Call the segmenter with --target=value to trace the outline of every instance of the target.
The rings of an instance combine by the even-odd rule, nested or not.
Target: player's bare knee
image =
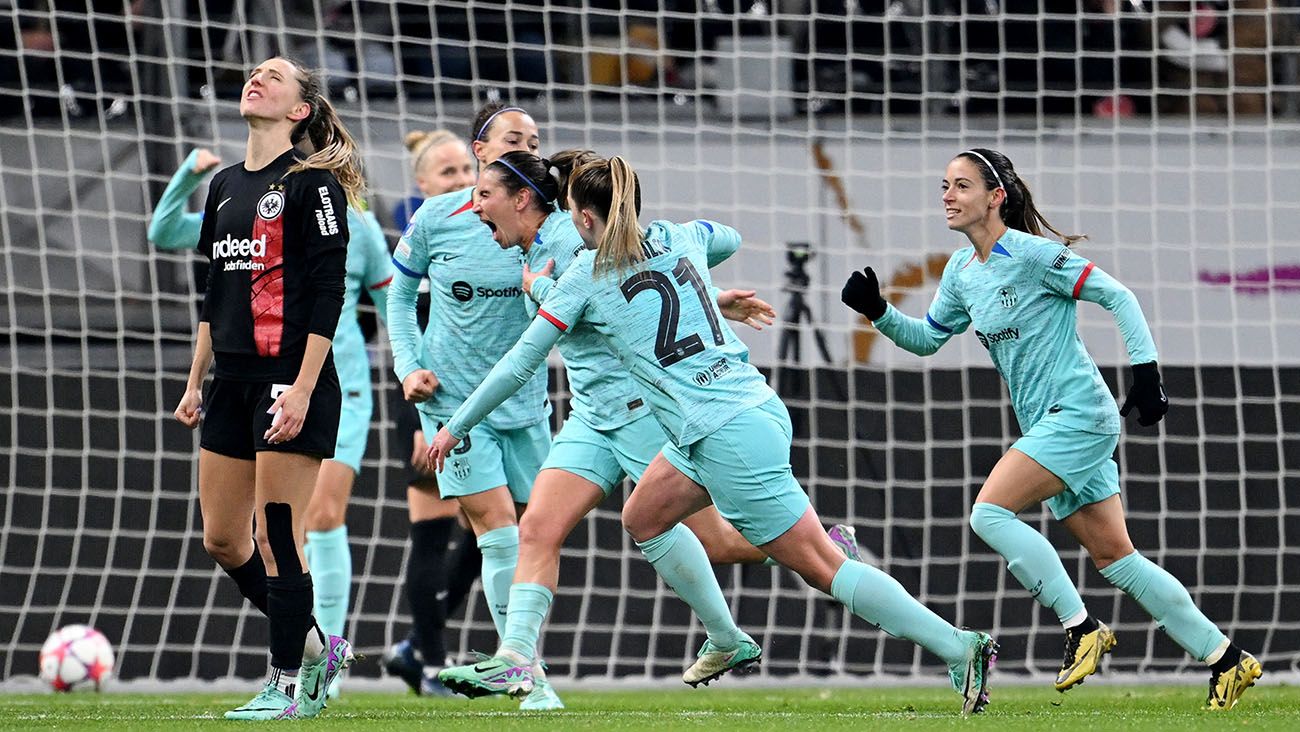
[[[304,520],[306,530],[319,532],[334,530],[345,523],[345,507],[332,505],[325,501],[318,501],[311,504],[308,508]]]
[[[565,537],[556,522],[547,520],[539,515],[525,512],[519,523],[519,540],[522,553],[526,547],[533,551],[545,551],[558,550],[563,543]]]
[[[729,564],[734,563],[733,557],[734,555],[731,546],[718,542],[710,541],[706,542],[702,540],[703,545],[708,559],[711,564]]]
[[[242,555],[247,553],[247,537],[237,541],[233,536],[211,534],[205,533],[203,539],[204,548],[208,555],[221,566],[227,568],[237,567],[249,558]]]
[[[651,512],[638,510],[631,510],[626,505],[621,515],[624,530],[637,542],[645,542],[668,531],[672,525],[664,525],[663,521]]]
[[[829,594],[837,567],[833,567],[825,562],[818,561],[810,563],[795,570],[800,577],[811,587],[825,593]]]
[[[269,556],[273,558],[277,575],[282,576],[294,576],[302,574],[302,566],[299,557],[293,529],[292,508],[288,503],[267,502],[264,508],[265,522],[266,526],[264,531],[259,529],[259,542],[264,557]]]
[[[711,564],[727,564],[740,563],[748,561],[762,561],[763,555],[750,544],[739,533],[728,533],[718,532],[717,536],[699,537]]]

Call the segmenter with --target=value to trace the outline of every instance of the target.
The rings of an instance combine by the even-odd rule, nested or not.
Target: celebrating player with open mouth
[[[1055,612],[1066,630],[1065,656],[1054,686],[1063,692],[1082,682],[1117,643],[1111,629],[1090,615],[1050,541],[1015,516],[1045,501],[1053,514],[1087,550],[1103,577],[1137,601],[1182,648],[1211,667],[1208,708],[1229,710],[1262,673],[1259,661],[1236,646],[1198,609],[1179,580],[1137,552],[1128,536],[1114,455],[1123,417],[1136,408],[1141,426],[1155,425],[1166,415],[1168,404],[1160,378],[1154,341],[1137,300],[1127,288],[1068,246],[1081,237],[1060,235],[1038,212],[1029,190],[1005,154],[984,148],[959,153],[948,165],[942,184],[942,202],[949,229],[965,234],[972,244],[952,254],[925,320],[905,316],[882,298],[874,270],[854,272],[843,288],[842,301],[871,320],[879,331],[904,349],[923,356],[933,354],[953,336],[972,326],[1007,384],[1023,435],[994,467],[977,496],[969,521],[977,534],[1008,561],[1008,569],[1039,603]],[[1096,302],[1111,312],[1125,340],[1132,365],[1133,384],[1120,411],[1076,331],[1076,301]],[[1063,238],[1064,244],[1042,237],[1044,229]]]
[[[417,403],[425,435],[433,435],[506,351],[530,321],[519,280],[523,259],[518,249],[503,250],[492,241],[491,231],[472,212],[473,187],[430,198],[415,213],[392,258],[397,270],[389,298],[389,330],[395,369],[408,401]],[[482,589],[499,635],[503,634],[509,591],[518,558],[518,514],[528,502],[532,484],[550,446],[549,405],[545,369],[535,369],[520,393],[474,432],[453,458],[453,469],[438,477],[440,496],[457,499],[475,533],[482,556]],[[471,148],[481,166],[486,166],[511,150],[535,152],[540,142],[536,122],[521,108],[490,103],[477,113],[470,136]],[[555,709],[564,706],[537,665],[537,688],[520,706],[525,709]],[[427,276],[430,289],[430,315],[423,335],[419,331],[416,314],[419,283]],[[436,673],[440,659],[424,658],[426,674]]]

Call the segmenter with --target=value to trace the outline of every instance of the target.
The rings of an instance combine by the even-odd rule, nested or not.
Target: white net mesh
[[[233,102],[248,67],[282,50],[328,69],[334,100],[364,149],[375,210],[391,232],[403,226],[390,212],[412,192],[403,134],[440,125],[464,132],[478,103],[495,96],[526,105],[541,124],[544,152],[579,145],[630,157],[644,179],[646,207],[657,219],[710,217],[739,226],[748,244],[714,275],[719,284],[753,286],[777,305],[784,322],[764,334],[742,334],[791,407],[796,429],[795,468],[826,523],[847,521],[888,571],[945,618],[994,631],[1004,647],[1000,669],[1044,673],[1058,662],[1060,632],[968,528],[965,518],[983,477],[1018,432],[1004,392],[975,338],[960,338],[925,362],[878,341],[837,302],[845,273],[870,263],[897,291],[904,311],[920,314],[946,256],[960,244],[942,225],[936,188],[944,165],[959,150],[979,144],[1007,152],[1056,226],[1091,235],[1081,251],[1135,290],[1154,328],[1173,408],[1160,433],[1133,429],[1119,449],[1131,533],[1138,548],[1181,578],[1210,617],[1275,671],[1300,667],[1300,244],[1300,136],[1295,3],[1145,3],[1120,0],[1057,2],[373,2],[144,2],[104,11],[99,3],[0,0],[0,379],[2,463],[10,487],[0,505],[0,682],[35,673],[38,647],[54,627],[82,621],[102,629],[119,649],[119,676],[152,679],[254,677],[264,669],[265,629],[203,550],[195,494],[193,436],[170,419],[189,361],[199,257],[152,249],[143,233],[154,201],[189,148],[213,146],[229,164],[241,158],[245,129]],[[675,675],[703,639],[685,607],[665,590],[621,532],[617,497],[582,523],[568,542],[545,649],[556,675]],[[764,674],[920,673],[938,661],[851,618],[782,571],[751,567],[719,570],[740,622],[765,645]],[[391,434],[393,382],[385,347],[374,348],[376,412],[367,458],[348,515],[355,569],[351,635],[372,654],[406,630],[401,578],[406,543],[405,446]],[[1127,672],[1182,669],[1190,662],[1134,604],[1110,588],[1047,513],[1024,514],[1058,545],[1092,610],[1122,634],[1110,668]],[[1081,333],[1116,391],[1127,377],[1121,339],[1104,311],[1082,307]],[[477,592],[452,624],[454,649],[493,648],[492,628]]]

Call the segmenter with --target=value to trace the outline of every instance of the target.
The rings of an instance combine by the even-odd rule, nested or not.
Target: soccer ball
[[[42,647],[39,658],[40,666],[40,678],[55,690],[64,692],[76,689],[89,689],[100,690],[112,675],[115,660],[111,644],[101,632],[87,625],[68,625],[52,633]]]

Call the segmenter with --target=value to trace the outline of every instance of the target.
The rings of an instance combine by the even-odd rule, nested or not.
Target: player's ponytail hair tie
[[[485,132],[489,129],[496,117],[507,112],[518,112],[528,114],[525,110],[519,107],[511,106],[502,108],[491,114],[479,129],[475,137],[475,141],[481,141]]]
[[[498,163],[510,170],[521,180],[537,193],[539,197],[539,202],[545,203],[549,201],[548,197],[533,181],[518,170],[515,166],[508,162],[503,158],[499,158],[493,163]],[[542,163],[545,164],[544,158]]]
[[[972,149],[963,152],[962,155],[974,156],[984,163],[991,172],[999,187],[1007,190],[996,168],[989,159],[982,154]]]

